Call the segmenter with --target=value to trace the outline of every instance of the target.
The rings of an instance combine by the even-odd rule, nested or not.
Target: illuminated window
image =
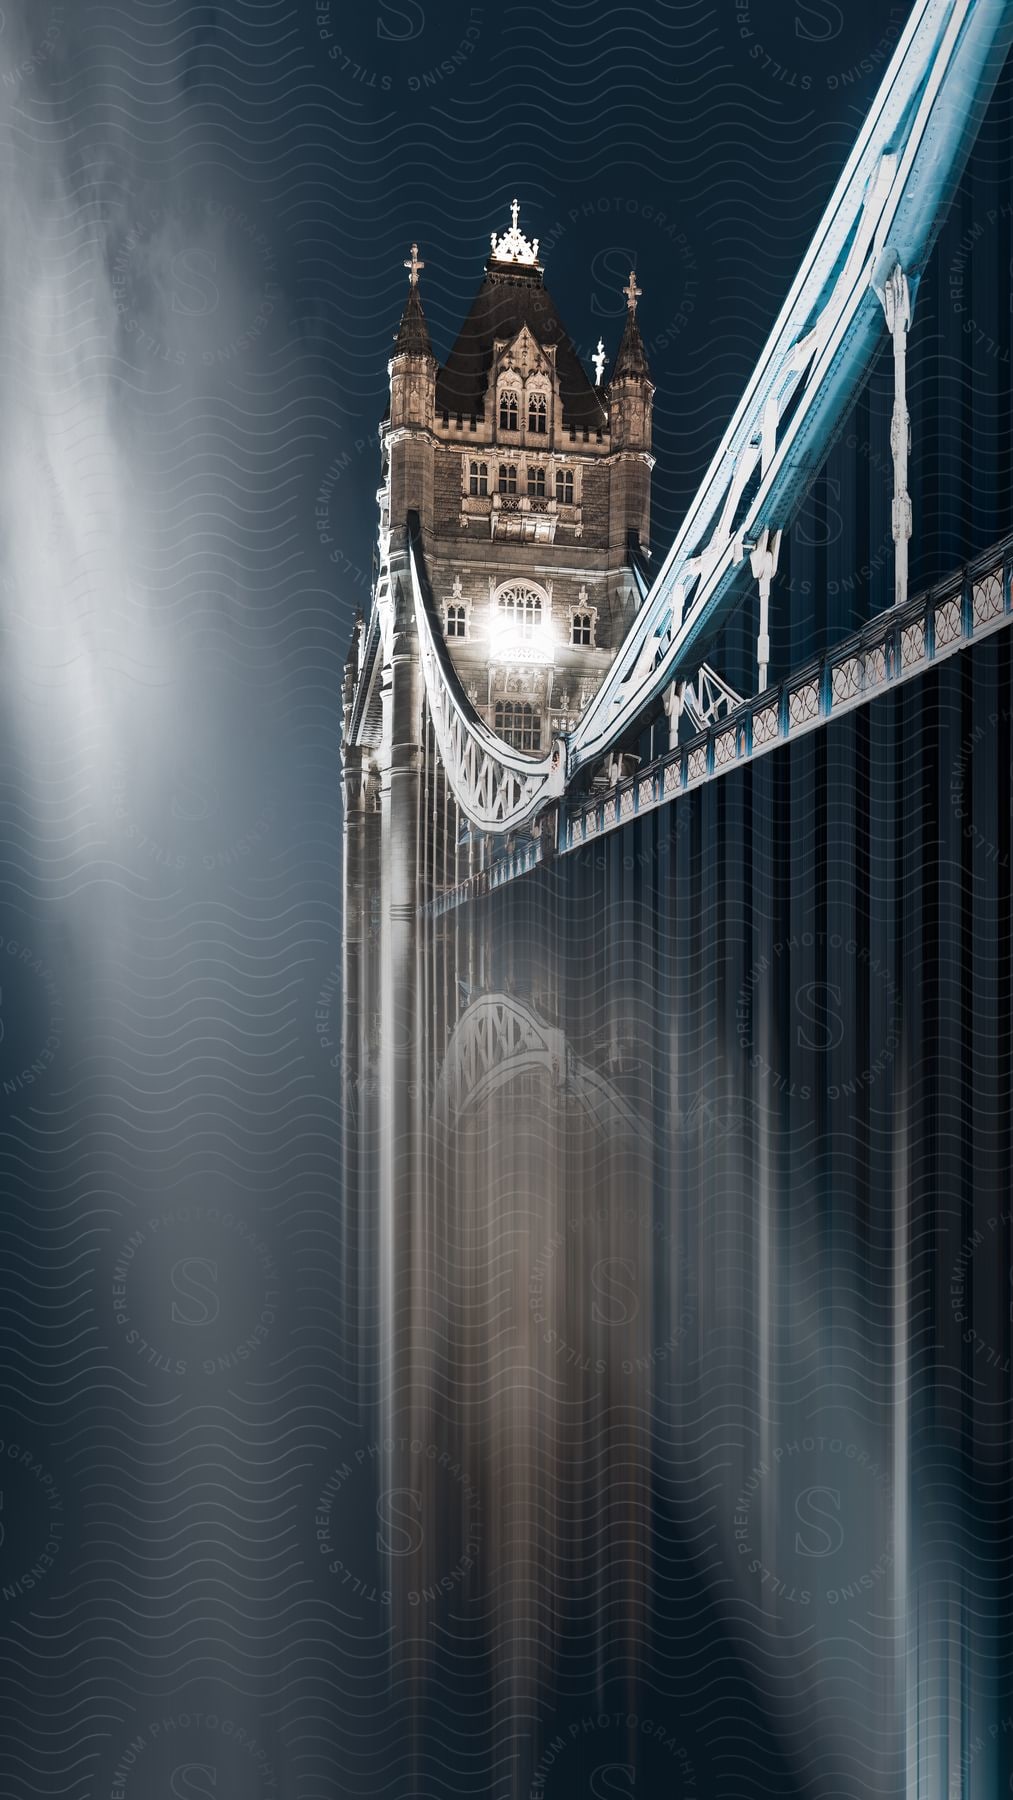
[[[450,604],[447,609],[446,638],[466,639],[466,610],[464,604]]]
[[[518,427],[518,401],[517,394],[512,391],[505,391],[500,395],[499,416],[500,430],[516,431]]]
[[[473,461],[470,465],[469,478],[469,490],[471,496],[482,497],[488,495],[488,468],[486,463]]]
[[[515,466],[511,464],[500,464],[498,474],[498,490],[500,494],[517,494],[517,471]]]
[[[534,636],[542,621],[542,601],[537,591],[528,587],[517,585],[506,589],[499,595],[498,604],[501,620],[511,628],[511,635],[528,640]]]
[[[526,702],[498,701],[495,706],[495,731],[510,747],[524,751],[538,751],[541,747],[541,717],[532,705]]]
[[[528,428],[530,432],[544,434],[547,429],[547,404],[544,395],[537,394],[529,397]]]
[[[529,468],[527,474],[527,491],[529,497],[544,497],[546,492],[546,474],[544,468]]]
[[[556,503],[572,505],[574,501],[574,476],[572,470],[559,469],[556,473]]]

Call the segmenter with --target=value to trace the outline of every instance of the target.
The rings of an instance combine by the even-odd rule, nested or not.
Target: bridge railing
[[[867,703],[995,631],[1010,619],[1013,536],[903,608],[894,608],[761,693],[750,698],[706,730],[673,749],[606,793],[569,809],[560,819],[558,850],[563,854],[740,766],[790,742]]]
[[[1013,539],[1011,535],[902,608],[893,607],[717,721],[600,794],[561,803],[555,813],[555,838],[544,826],[538,836],[519,832],[505,841],[492,863],[480,873],[434,897],[423,910],[435,917],[532,871],[553,851],[563,856],[690,792],[869,703],[996,632],[1013,620]]]

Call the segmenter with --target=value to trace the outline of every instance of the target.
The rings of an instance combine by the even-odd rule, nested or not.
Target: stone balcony
[[[496,493],[486,496],[463,496],[461,503],[460,528],[466,529],[475,522],[489,521],[489,534],[493,538],[553,543],[560,524],[577,538],[583,534],[580,505],[558,503],[555,498]]]

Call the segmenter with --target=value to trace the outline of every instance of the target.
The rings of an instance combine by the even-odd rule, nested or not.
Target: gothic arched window
[[[497,701],[495,707],[495,732],[511,747],[524,751],[538,751],[541,747],[541,717],[529,702]]]
[[[528,428],[530,432],[544,434],[547,429],[547,404],[545,396],[541,394],[533,394],[529,397],[528,418]]]
[[[471,496],[485,497],[488,493],[488,467],[486,463],[473,461],[470,465],[469,478],[469,491]]]
[[[556,503],[572,505],[574,501],[574,478],[573,471],[568,469],[559,469],[556,473]]]
[[[577,646],[591,647],[593,643],[593,627],[592,616],[588,613],[576,612],[572,617],[571,644]]]
[[[466,639],[466,610],[464,604],[458,603],[451,603],[447,609],[446,638]]]
[[[498,490],[500,494],[517,494],[517,473],[516,466],[512,464],[500,464],[498,472]]]
[[[527,491],[529,497],[544,497],[546,492],[546,475],[544,467],[528,468],[527,477]]]
[[[500,394],[499,413],[499,424],[501,430],[517,431],[518,427],[518,398],[516,392],[509,390],[505,390]]]
[[[511,634],[522,639],[532,639],[542,622],[542,601],[538,592],[533,588],[517,584],[506,588],[499,594],[498,604],[501,621],[510,628]]]

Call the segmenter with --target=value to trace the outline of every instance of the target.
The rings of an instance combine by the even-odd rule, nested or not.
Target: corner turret
[[[626,287],[627,315],[609,386],[609,420],[612,443],[619,460],[614,487],[610,534],[613,546],[619,547],[631,530],[645,549],[649,541],[650,481],[654,387],[637,318],[637,303],[642,294],[632,270]]]
[[[418,245],[414,242],[404,266],[409,270],[409,291],[388,369],[390,380],[389,414],[385,424],[385,443],[390,456],[390,518],[403,520],[411,510],[418,511],[424,522],[430,520],[432,508],[432,461],[431,450],[437,367],[418,288],[419,272],[426,266],[418,257]]]

